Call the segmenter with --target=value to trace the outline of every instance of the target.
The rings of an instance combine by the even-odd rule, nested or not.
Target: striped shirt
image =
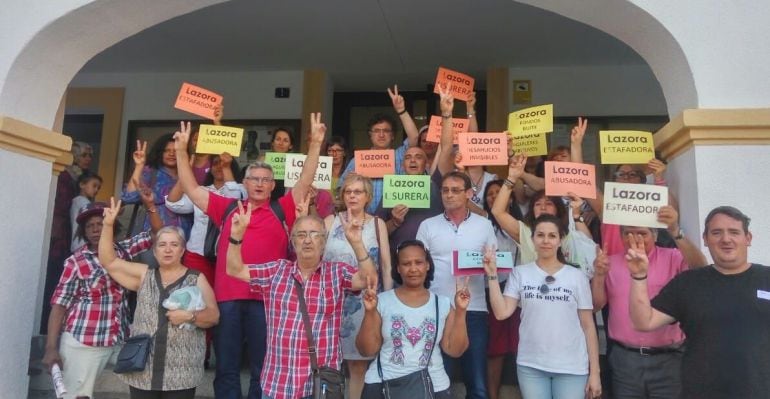
[[[263,393],[275,399],[301,398],[312,395],[312,373],[305,328],[299,306],[294,280],[302,282],[302,277],[296,263],[286,260],[257,265],[248,265],[251,279],[250,284],[261,288],[265,294],[264,298],[267,324],[267,351],[262,370],[261,380]],[[345,263],[321,261],[319,266],[304,285],[304,292],[316,348],[319,367],[328,366],[340,370],[341,362],[340,331],[343,302],[346,293],[351,290],[353,276],[357,269]]]
[[[111,278],[99,262],[97,252],[89,250],[86,244],[65,260],[61,277],[49,303],[53,305],[61,305],[67,309],[64,331],[69,332],[79,342],[87,346],[108,347],[122,342],[128,331],[128,304],[124,289]],[[153,246],[150,232],[142,232],[131,238],[115,243],[116,255],[122,259],[129,260]]]

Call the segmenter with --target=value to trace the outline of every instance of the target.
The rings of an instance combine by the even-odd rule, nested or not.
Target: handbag
[[[438,343],[437,340],[439,328],[439,310],[438,297],[434,294],[435,301],[436,329],[434,333],[434,343],[431,348],[428,360],[428,364],[422,369],[394,379],[386,380],[383,377],[380,355],[377,358],[377,367],[379,376],[381,381],[380,386],[380,398],[387,399],[398,399],[402,398],[415,399],[434,399],[434,389],[431,377],[428,369],[432,358],[433,350]],[[367,386],[372,385],[371,390],[365,388],[364,392],[373,391],[377,384],[366,384]]]
[[[113,371],[118,374],[126,373],[130,372],[143,371],[145,368],[152,344],[154,336],[147,334],[142,334],[127,338],[118,355]]]
[[[216,224],[209,218],[206,232],[204,240],[203,256],[212,261],[216,261],[217,255],[219,238],[225,223],[230,215],[237,207],[239,200],[236,200],[227,205],[221,225]]]
[[[345,395],[345,375],[340,371],[330,367],[318,367],[315,343],[312,335],[311,326],[303,291],[302,285],[294,278],[295,286],[298,292],[299,306],[302,315],[304,327],[308,344],[308,351],[310,356],[313,382],[313,399],[344,399]]]

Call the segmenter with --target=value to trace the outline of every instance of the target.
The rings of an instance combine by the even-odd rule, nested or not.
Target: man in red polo
[[[217,254],[214,289],[220,312],[220,322],[214,333],[214,347],[217,358],[214,384],[215,396],[221,399],[241,399],[240,371],[243,338],[248,344],[251,375],[248,399],[259,399],[263,396],[260,387],[260,376],[266,348],[266,328],[265,311],[262,293],[251,289],[247,283],[226,275],[226,256],[232,221],[234,199],[226,198],[210,192],[197,184],[190,166],[187,152],[190,129],[189,123],[174,135],[178,164],[178,175],[184,191],[194,204],[204,211],[216,225],[222,226]],[[312,184],[326,130],[325,124],[320,123],[320,114],[311,114],[311,137],[309,151],[298,182],[292,190],[272,204],[270,196],[275,184],[272,168],[268,164],[259,162],[248,165],[242,182],[247,195],[244,205],[251,204],[253,211],[250,222],[246,228],[241,254],[245,263],[260,264],[287,258],[288,252],[288,231],[294,223],[296,204],[304,200]]]

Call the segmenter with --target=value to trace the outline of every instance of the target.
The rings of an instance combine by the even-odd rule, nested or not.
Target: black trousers
[[[130,398],[133,399],[194,399],[196,388],[192,388],[183,390],[165,391],[157,391],[143,390],[130,386]]]

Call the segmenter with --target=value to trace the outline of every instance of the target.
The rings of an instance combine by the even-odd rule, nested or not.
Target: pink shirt
[[[641,332],[634,329],[629,312],[629,300],[631,279],[623,253],[609,257],[610,269],[605,281],[605,286],[609,308],[608,332],[610,337],[626,346],[635,347],[664,347],[679,343],[684,340],[684,335],[680,328],[678,323],[668,325],[652,332]],[[680,251],[675,248],[662,248],[657,246],[648,254],[649,262],[648,277],[647,281],[649,298],[654,298],[671,279],[688,268],[684,258]]]

